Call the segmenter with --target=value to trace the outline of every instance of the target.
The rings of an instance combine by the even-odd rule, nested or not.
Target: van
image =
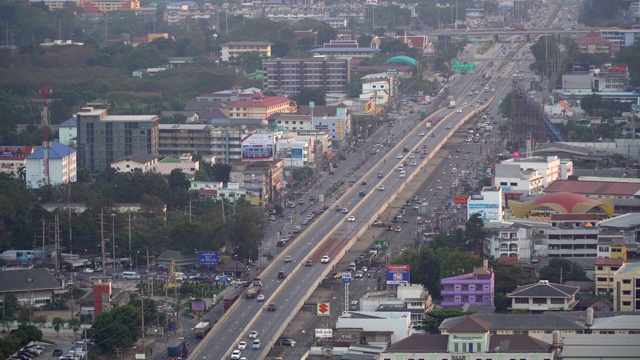
[[[138,280],[140,279],[140,275],[136,273],[138,272],[125,271],[122,275],[123,279],[128,280]]]
[[[355,262],[351,262],[349,265],[349,270],[354,271],[356,270],[356,266]]]
[[[184,281],[186,279],[186,275],[182,272],[175,272],[175,279],[178,281]]]
[[[261,340],[257,339],[256,338],[253,342],[252,347],[252,349],[257,350],[259,350],[261,347]]]

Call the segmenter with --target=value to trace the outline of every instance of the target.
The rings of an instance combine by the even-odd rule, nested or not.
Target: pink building
[[[443,279],[441,279],[441,295],[442,299],[441,304],[444,307],[458,307],[466,303],[475,305],[488,306],[493,306],[494,292],[494,285],[495,275],[492,269],[489,269],[485,260],[484,266],[476,269],[471,273]]]

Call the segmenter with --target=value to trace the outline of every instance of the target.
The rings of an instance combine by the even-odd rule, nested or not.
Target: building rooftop
[[[77,127],[77,118],[73,117],[64,121],[57,126],[61,127]]]
[[[519,286],[506,296],[511,297],[559,297],[566,298],[574,295],[579,291],[579,287],[568,286],[559,284],[551,283],[545,280],[542,280],[537,283]]]
[[[616,274],[620,275],[624,275],[633,272],[637,270],[640,270],[640,262],[635,262],[637,263],[627,263],[616,272]]]
[[[484,333],[488,332],[491,328],[491,324],[487,321],[483,320],[476,316],[471,315],[469,316],[457,317],[452,319],[447,325],[447,329],[449,333]],[[442,329],[444,322],[443,322],[440,327]]]
[[[597,258],[595,264],[597,266],[620,266],[624,264],[624,259],[620,258]]]
[[[54,141],[55,142],[50,142],[49,154],[49,159],[60,159],[64,158],[68,156],[72,153],[76,153],[76,149]],[[34,152],[26,157],[28,159],[44,159],[44,150],[42,147],[38,147]]]
[[[114,160],[114,162],[127,161],[131,161],[143,164],[158,159],[158,156],[142,152],[139,152]]]
[[[58,289],[62,287],[47,268],[37,268],[35,269],[16,270],[8,271],[0,271],[0,293],[28,291],[30,288],[32,291],[41,290],[45,290]],[[28,279],[32,280],[30,284]]]
[[[225,43],[221,44],[221,46],[264,46],[273,45],[273,43],[260,41],[232,41]]]
[[[557,180],[551,184],[543,191],[546,193],[563,192],[570,192],[578,194],[591,195],[616,196],[632,196],[640,191],[640,183],[613,182],[595,181],[565,180]]]
[[[563,344],[562,355],[567,358],[582,359],[637,359],[640,352],[640,335],[634,334],[635,335],[619,334],[614,336],[610,335],[588,334],[562,334],[562,340]],[[540,339],[546,342],[553,342],[553,334],[542,334]]]
[[[594,330],[625,330],[636,331],[640,330],[640,314],[636,315],[621,315],[609,317],[601,318],[595,318],[593,324],[590,328]]]
[[[398,353],[407,352],[413,353],[422,352],[446,352],[448,345],[448,335],[415,334],[410,336],[391,345],[387,352],[400,352]]]
[[[627,229],[635,227],[640,226],[640,213],[628,213],[616,217],[601,221],[598,224],[599,227],[603,227],[615,229]]]
[[[548,353],[553,351],[549,343],[536,339],[527,335],[491,335],[490,338],[489,351],[494,351],[502,353],[529,353],[533,352]]]

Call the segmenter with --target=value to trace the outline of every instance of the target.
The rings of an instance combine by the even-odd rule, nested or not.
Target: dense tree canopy
[[[588,280],[582,266],[568,259],[558,258],[552,258],[547,266],[543,267],[540,273],[540,279],[547,280],[550,282],[561,284],[567,281],[586,281]]]

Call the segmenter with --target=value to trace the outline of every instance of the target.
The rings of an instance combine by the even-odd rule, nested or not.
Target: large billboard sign
[[[480,218],[484,221],[499,221],[500,217],[500,210],[498,204],[480,203],[472,203],[468,205],[468,216],[470,217],[476,213],[480,214]]]
[[[591,71],[590,70],[590,68],[589,63],[569,63],[568,62],[567,67],[568,72],[579,72],[583,73]]]
[[[215,251],[198,251],[198,264],[202,266],[206,266],[215,265],[219,264],[219,253]]]
[[[274,154],[274,139],[273,134],[245,134],[242,139],[242,159],[250,161],[269,161],[273,160]]]
[[[404,284],[408,285],[410,282],[410,265],[387,265],[387,276],[386,285],[399,285]]]

